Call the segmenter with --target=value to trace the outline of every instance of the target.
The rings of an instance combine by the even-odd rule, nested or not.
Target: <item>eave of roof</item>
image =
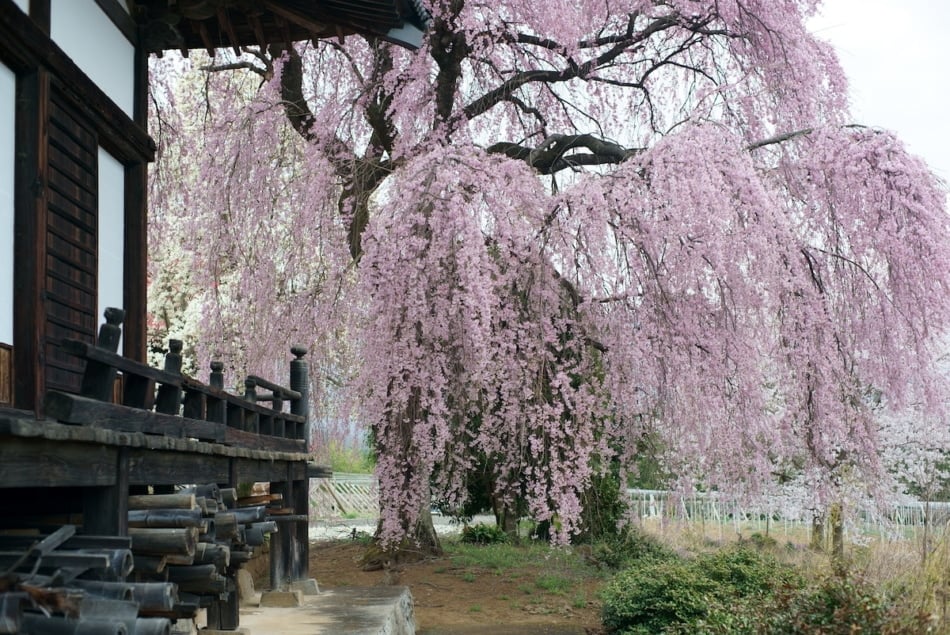
[[[422,46],[428,17],[417,0],[213,0],[128,0],[132,16],[142,28],[144,47],[151,52],[174,50],[232,48],[237,51],[242,47],[311,40],[357,34],[372,38],[380,38],[413,49]]]

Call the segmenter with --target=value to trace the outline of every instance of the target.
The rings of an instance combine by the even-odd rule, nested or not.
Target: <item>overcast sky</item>
[[[935,172],[946,181],[950,181],[950,0],[826,0],[822,15],[811,24],[817,34],[835,45],[851,84],[852,110],[855,122],[895,130],[913,152],[925,158]]]

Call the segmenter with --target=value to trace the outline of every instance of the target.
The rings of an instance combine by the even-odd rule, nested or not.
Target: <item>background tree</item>
[[[645,437],[666,452],[663,468],[687,489],[699,483],[741,497],[762,494],[784,467],[793,463],[822,506],[856,483],[882,484],[881,430],[868,395],[883,394],[889,412],[913,407],[938,417],[943,401],[933,360],[935,343],[948,318],[948,228],[943,185],[889,133],[847,124],[845,82],[831,49],[804,27],[817,1],[586,0],[554,6],[515,0],[488,5],[470,0],[433,0],[428,41],[417,53],[358,38],[251,52],[240,59],[218,59],[207,68],[251,73],[208,73],[203,86],[158,63],[152,68],[172,88],[154,102],[159,120],[196,116],[178,128],[202,139],[183,162],[196,187],[182,203],[179,184],[156,178],[155,204],[163,218],[187,218],[192,231],[171,236],[199,261],[194,277],[229,271],[234,294],[218,310],[232,316],[250,304],[267,319],[239,322],[248,343],[305,327],[330,352],[340,337],[359,347],[351,401],[376,439],[382,506],[379,540],[390,547],[407,536],[436,548],[425,521],[432,488],[452,503],[464,495],[466,474],[487,456],[497,499],[511,506],[520,501],[562,541],[580,531],[581,501],[596,465],[632,465]],[[297,232],[272,241],[253,234],[290,217]],[[232,87],[250,77],[261,84],[257,91]],[[283,308],[287,295],[307,300]],[[319,250],[305,245],[319,235]]]

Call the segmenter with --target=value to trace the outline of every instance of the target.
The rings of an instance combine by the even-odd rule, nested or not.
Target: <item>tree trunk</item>
[[[845,569],[843,530],[843,507],[842,503],[838,502],[832,504],[829,511],[832,537],[832,547],[831,554],[833,567],[837,573],[843,573]]]
[[[812,523],[810,544],[810,548],[815,551],[824,551],[824,539],[825,525],[824,514],[816,511],[813,516]]]
[[[518,515],[511,505],[505,503],[501,496],[491,493],[490,498],[492,505],[492,510],[495,517],[496,526],[500,528],[508,535],[510,540],[517,540],[518,536]]]
[[[375,536],[361,559],[362,568],[367,571],[389,569],[401,564],[421,561],[426,558],[442,556],[444,552],[433,523],[430,507],[427,500],[419,514],[417,520],[406,533],[406,537],[397,545],[384,547],[379,540],[382,527],[382,521],[378,522]],[[403,520],[404,524],[408,525],[408,520]]]

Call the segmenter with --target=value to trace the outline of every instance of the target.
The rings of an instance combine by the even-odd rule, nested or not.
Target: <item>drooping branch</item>
[[[810,134],[814,131],[813,127],[800,130],[794,131],[773,136],[750,144],[746,146],[747,150],[752,151],[766,146],[778,144],[803,136]]]
[[[807,128],[780,134],[752,143],[746,146],[746,150],[753,151],[767,146],[780,144],[802,136],[806,136],[815,132],[815,128]],[[845,129],[866,129],[866,126],[859,124],[846,124],[841,127]]]

